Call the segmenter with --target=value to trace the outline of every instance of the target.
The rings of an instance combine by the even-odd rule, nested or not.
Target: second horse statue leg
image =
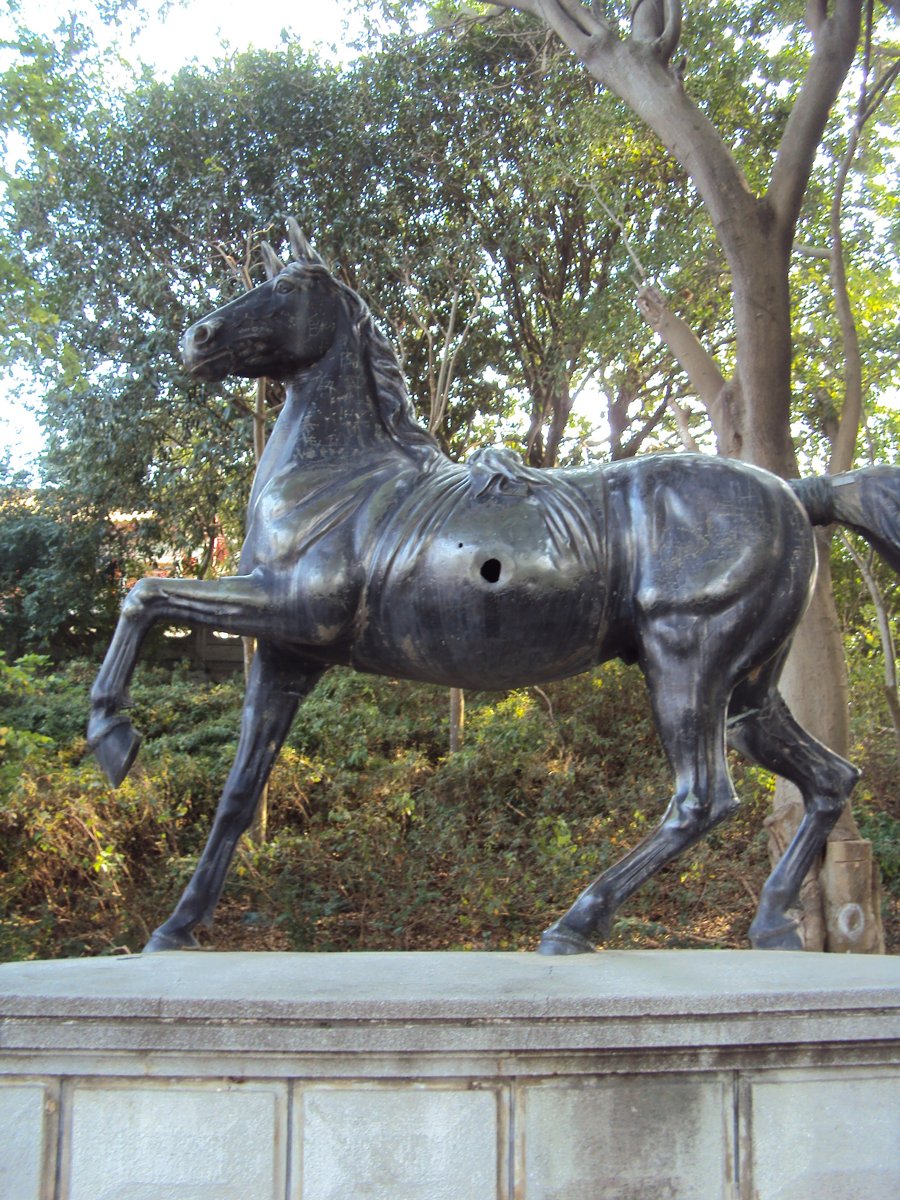
[[[312,667],[281,647],[260,641],[253,660],[244,700],[240,738],[235,759],[218,805],[208,840],[192,877],[171,917],[155,930],[145,948],[145,952],[197,947],[192,930],[200,923],[210,924],[238,839],[251,824],[259,797],[295,715],[300,699],[310,691],[322,674],[321,667]]]
[[[593,949],[593,942],[607,937],[615,911],[641,884],[733,811],[738,803],[725,761],[724,717],[729,704],[728,741],[745,756],[796,784],[803,798],[805,814],[795,836],[763,888],[759,908],[749,931],[752,946],[763,949],[803,949],[790,908],[796,904],[804,877],[819,855],[859,776],[857,769],[801,729],[776,690],[784,655],[779,655],[752,677],[740,681],[729,701],[728,675],[721,673],[701,686],[689,665],[689,656],[680,659],[687,672],[678,673],[677,662],[669,662],[664,672],[645,666],[660,735],[676,776],[677,790],[658,829],[589,886],[566,914],[545,932],[540,947],[544,954],[575,954]]]
[[[702,671],[698,665],[711,659],[698,652],[698,643],[705,640],[707,652],[715,641],[714,631],[695,620],[672,625],[661,620],[644,633],[642,665],[654,708],[657,729],[675,776],[675,791],[658,828],[594,881],[581,894],[567,913],[544,933],[540,945],[541,954],[576,954],[593,950],[595,941],[606,940],[618,907],[648,879],[733,812],[739,804],[725,758],[725,716],[732,684],[727,663],[716,663],[718,669]]]
[[[805,875],[823,852],[828,837],[860,776],[858,769],[812,737],[797,722],[776,690],[777,668],[764,678],[743,684],[733,698],[728,742],[747,757],[796,785],[803,799],[804,815],[794,837],[764,885],[758,910],[749,931],[752,946],[762,949],[804,949],[795,923],[788,910],[796,904]]]

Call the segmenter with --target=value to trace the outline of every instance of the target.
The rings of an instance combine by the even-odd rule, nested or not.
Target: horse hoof
[[[139,750],[142,740],[133,727],[127,717],[121,717],[110,724],[100,733],[91,737],[89,732],[89,744],[101,769],[112,787],[118,787],[127,775]]]
[[[150,954],[164,951],[183,950],[201,950],[201,945],[190,931],[175,933],[165,932],[162,927],[154,931],[143,950],[142,954]]]
[[[589,953],[593,953],[595,949],[594,945],[586,938],[575,930],[565,926],[561,922],[557,922],[546,930],[542,935],[538,949],[538,953],[549,956],[570,955]]]
[[[749,939],[753,950],[775,950],[802,951],[804,947],[796,923],[792,921],[787,921],[771,927],[755,929],[752,924],[749,933]]]

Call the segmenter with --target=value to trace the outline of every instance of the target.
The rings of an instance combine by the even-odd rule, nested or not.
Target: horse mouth
[[[198,343],[189,330],[182,342],[182,360],[187,371],[195,378],[210,381],[220,381],[231,374],[255,379],[263,371],[255,368],[264,366],[270,356],[266,354],[266,342],[253,331],[229,340],[227,344],[216,345],[213,337]]]
[[[232,356],[228,349],[201,356],[195,352],[189,356],[185,356],[184,363],[186,368],[191,375],[200,379],[212,381],[218,381],[225,378],[230,371]]]

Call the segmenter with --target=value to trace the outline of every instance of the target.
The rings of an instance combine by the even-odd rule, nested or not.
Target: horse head
[[[235,375],[251,378],[263,376],[285,381],[322,359],[333,344],[344,309],[344,288],[334,277],[323,260],[311,248],[293,219],[288,224],[293,255],[291,263],[283,264],[268,244],[263,244],[263,260],[268,280],[192,325],[183,336],[181,344],[184,366],[197,378],[212,381]]]

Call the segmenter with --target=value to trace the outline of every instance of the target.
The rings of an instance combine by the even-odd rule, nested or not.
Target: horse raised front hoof
[[[88,736],[88,743],[109,783],[114,787],[118,787],[127,775],[138,753],[142,740],[127,717],[120,717],[104,723],[99,729],[93,730],[89,725]]]
[[[761,923],[754,922],[750,927],[749,938],[752,948],[756,950],[777,950],[802,951],[804,947],[796,922],[791,920],[787,921],[782,920],[777,925],[767,926]]]
[[[154,931],[143,950],[142,954],[150,954],[164,951],[183,950],[198,950],[202,949],[201,945],[190,931],[175,933],[167,932],[161,927]]]
[[[543,934],[538,948],[538,953],[549,956],[570,955],[589,953],[593,953],[595,949],[594,945],[586,938],[575,930],[565,926],[561,922],[557,922],[546,930]]]

